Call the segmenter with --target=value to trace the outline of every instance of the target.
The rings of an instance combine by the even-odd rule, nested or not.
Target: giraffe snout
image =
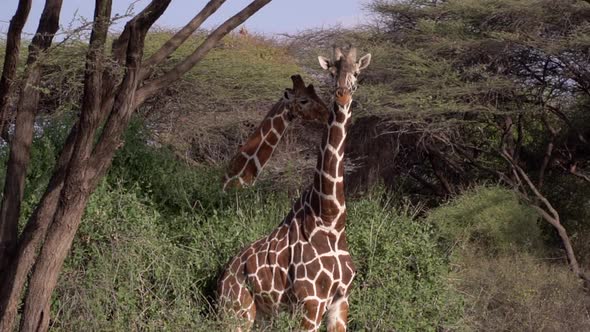
[[[341,87],[337,89],[335,93],[335,99],[337,103],[341,106],[345,106],[349,104],[351,102],[352,98],[352,93],[348,89]]]

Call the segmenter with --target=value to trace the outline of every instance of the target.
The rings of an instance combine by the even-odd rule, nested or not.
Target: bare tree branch
[[[541,214],[545,220],[551,224],[557,231],[564,245],[570,266],[573,272],[587,284],[590,284],[590,278],[581,269],[577,260],[567,232],[561,223],[559,214],[549,201],[539,190],[533,183],[524,170],[519,165],[515,163],[510,154],[505,151],[503,151],[502,155],[509,163],[518,174],[520,178],[522,178],[534,195],[542,204],[545,208],[532,204],[532,207]]]
[[[141,81],[145,79],[150,73],[153,67],[161,63],[165,58],[171,54],[181,45],[185,42],[187,38],[199,28],[205,20],[211,16],[226,0],[210,0],[207,4],[199,13],[172,37],[157,51],[148,59],[144,62],[139,76]]]
[[[539,173],[539,176],[537,186],[540,189],[542,189],[544,182],[546,171],[549,164],[553,156],[553,152],[556,138],[558,133],[558,130],[554,128],[549,124],[546,113],[543,113],[542,117],[542,121],[546,129],[549,131],[550,137],[546,147],[545,152]]]
[[[272,0],[255,0],[235,15],[227,20],[211,33],[199,47],[190,55],[172,69],[160,77],[148,82],[137,91],[135,104],[140,105],[149,97],[162,88],[172,83],[189,70],[197,63],[225,36],[231,31],[246,20]]]
[[[590,176],[579,171],[578,171],[576,166],[574,165],[573,165],[569,168],[569,172],[573,175],[585,181],[590,183]]]

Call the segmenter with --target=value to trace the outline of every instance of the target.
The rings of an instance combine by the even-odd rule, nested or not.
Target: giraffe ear
[[[306,91],[308,95],[313,96],[317,96],[317,93],[313,84],[309,84],[306,88]]]
[[[359,70],[365,69],[370,63],[371,58],[371,54],[369,53],[362,57],[357,61],[358,67],[359,65]]]
[[[301,90],[305,89],[305,84],[301,76],[299,75],[294,75],[290,77],[293,83],[293,90]]]
[[[292,98],[293,94],[293,90],[288,88],[286,88],[284,92],[284,95],[283,95],[286,100],[288,100]]]
[[[320,64],[320,65],[324,70],[328,70],[331,65],[331,63],[329,59],[325,57],[321,56],[318,56],[318,60]]]

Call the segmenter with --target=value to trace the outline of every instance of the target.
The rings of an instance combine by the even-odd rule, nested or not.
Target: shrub
[[[580,283],[561,259],[552,262],[542,257],[546,250],[542,247],[542,233],[537,221],[536,213],[520,203],[514,193],[499,187],[480,187],[467,192],[446,205],[431,211],[427,217],[437,228],[443,240],[444,248],[451,251],[451,265],[454,269],[452,283],[465,298],[464,324],[470,329],[477,331],[584,331],[589,329],[590,319],[588,315],[590,308],[590,299],[581,289]]]
[[[139,187],[110,186],[108,182],[103,182],[93,195],[62,273],[54,303],[52,329],[70,331],[87,329],[94,330],[141,330],[149,331],[172,330],[195,330],[200,331],[223,330],[214,311],[213,293],[219,272],[228,260],[243,246],[268,231],[281,220],[285,207],[279,208],[281,200],[272,200],[243,204],[240,200],[229,209],[215,210],[210,214],[184,214],[174,217],[164,217]]]
[[[191,248],[176,246],[170,241],[169,235],[161,231],[162,217],[148,200],[143,199],[138,189],[128,190],[121,187],[111,188],[104,182],[94,194],[87,207],[84,219],[62,273],[53,307],[54,315],[53,329],[66,331],[89,330],[160,330],[164,328],[171,330],[182,330],[193,326],[200,321],[200,312],[207,302],[194,291],[194,277],[190,268],[196,255]]]
[[[448,248],[454,245],[464,246],[470,243],[477,243],[486,253],[506,253],[516,249],[520,250],[539,251],[542,245],[541,231],[538,222],[538,216],[535,211],[521,203],[515,193],[506,189],[496,186],[486,186],[474,188],[445,205],[430,212],[427,219],[437,227],[437,231]]]
[[[281,194],[263,194],[253,191],[242,197],[236,194],[230,202],[210,210],[166,216],[143,190],[141,186],[115,185],[105,181],[93,195],[62,275],[54,303],[52,328],[58,331],[81,330],[226,330],[230,328],[219,322],[215,313],[214,291],[219,274],[226,263],[242,247],[267,233],[283,220],[292,201]],[[451,326],[460,319],[461,305],[459,297],[449,289],[447,281],[447,265],[437,248],[431,227],[380,205],[375,197],[350,203],[349,237],[352,254],[357,263],[358,273],[351,299],[351,329],[396,330],[404,331],[429,330]],[[265,329],[290,329],[299,325],[284,314],[281,319],[268,323]]]
[[[143,193],[163,212],[174,215],[184,212],[199,210],[203,211],[218,207],[223,201],[220,182],[221,174],[218,169],[203,167],[192,167],[178,160],[171,150],[164,147],[154,147],[148,145],[149,137],[143,124],[139,119],[135,119],[126,132],[125,137],[125,144],[122,149],[118,151],[113,162],[113,166],[109,172],[108,181],[113,185],[119,182],[129,188],[137,184]]]
[[[430,225],[422,223],[403,213],[399,213],[387,206],[381,206],[375,195],[349,204],[349,225],[347,230],[352,256],[356,263],[358,273],[353,286],[351,302],[351,330],[396,331],[433,331],[454,326],[459,323],[462,312],[461,298],[448,287],[448,268],[443,255],[437,246],[436,235]]]

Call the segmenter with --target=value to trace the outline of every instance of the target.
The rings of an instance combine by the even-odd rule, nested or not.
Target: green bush
[[[162,217],[149,201],[144,200],[138,190],[127,190],[121,187],[111,188],[104,182],[94,194],[87,207],[85,216],[61,276],[53,307],[53,329],[67,331],[92,330],[96,331],[111,330],[182,330],[193,326],[199,322],[200,312],[207,303],[194,292],[194,276],[190,267],[198,256],[191,248],[174,245],[167,234],[161,231]]]
[[[201,331],[222,329],[214,310],[214,291],[218,275],[225,263],[243,246],[266,233],[281,221],[287,206],[280,207],[284,199],[244,203],[239,200],[230,208],[223,210],[214,210],[210,215],[197,213],[168,217],[159,212],[156,204],[151,202],[140,187],[109,186],[108,182],[104,182],[93,195],[86,212],[69,257],[62,273],[53,307],[53,329],[67,331],[84,330],[132,330],[161,331],[194,330]]]
[[[120,182],[128,188],[136,184],[140,186],[144,195],[148,196],[161,210],[174,215],[184,212],[196,210],[209,210],[219,205],[223,200],[220,181],[221,177],[219,170],[203,167],[192,167],[178,160],[170,149],[152,147],[147,145],[149,138],[141,121],[136,119],[130,126],[125,135],[125,144],[122,149],[118,151],[113,162],[113,166],[109,172],[108,181],[112,184]]]
[[[280,194],[266,194],[254,191],[230,194],[213,208],[168,214],[156,196],[144,190],[144,184],[131,185],[126,181],[116,181],[113,173],[109,181],[104,181],[92,197],[63,272],[53,306],[53,329],[60,331],[81,330],[226,330],[231,329],[219,321],[215,313],[214,291],[219,274],[227,262],[241,247],[266,234],[282,221],[289,209],[291,200]],[[461,300],[448,286],[445,260],[436,245],[436,238],[431,227],[381,205],[375,196],[351,202],[348,233],[352,254],[357,263],[358,275],[353,287],[350,318],[351,330],[435,330],[442,327],[451,327],[461,318]],[[280,319],[265,325],[265,329],[291,329],[299,324],[284,314]],[[164,197],[170,190],[186,190],[169,185],[158,187]],[[152,179],[165,173],[160,169]]]
[[[428,216],[428,220],[437,227],[437,231],[448,248],[457,245],[461,247],[471,243],[476,243],[488,253],[506,253],[516,249],[520,250],[539,251],[542,245],[542,237],[540,228],[538,224],[538,215],[533,209],[521,203],[514,192],[497,186],[485,186],[475,188],[445,205],[431,211]]]
[[[465,298],[464,324],[468,329],[478,331],[584,331],[590,328],[589,310],[590,301],[581,289],[580,284],[563,260],[551,260],[544,258],[543,237],[536,212],[520,203],[517,196],[512,192],[504,188],[492,186],[475,188],[445,205],[431,211],[427,219],[435,225],[442,238],[443,247],[451,252],[452,283]]]
[[[376,195],[353,202],[349,206],[349,224],[347,231],[352,256],[355,261],[358,273],[353,286],[351,302],[351,330],[390,331],[433,331],[455,327],[459,323],[462,313],[462,301],[459,295],[454,293],[448,286],[448,267],[443,255],[437,246],[437,237],[430,225],[418,221],[405,213],[399,213],[387,206],[383,207]]]

